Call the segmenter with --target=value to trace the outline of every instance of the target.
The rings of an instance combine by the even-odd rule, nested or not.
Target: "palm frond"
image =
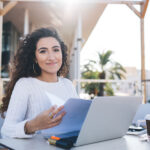
[[[105,51],[107,52],[103,51],[102,53],[98,52],[99,62],[99,64],[102,69],[103,71],[103,69],[107,64],[107,63],[111,62],[110,57],[111,56],[113,52],[111,50]]]

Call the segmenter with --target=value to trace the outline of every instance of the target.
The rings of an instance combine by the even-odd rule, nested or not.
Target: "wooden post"
[[[148,6],[149,0],[145,0],[144,3],[142,3],[140,7],[141,7],[140,13],[132,4],[127,4],[128,7],[139,17],[140,17],[141,34],[141,85],[143,97],[143,103],[146,103],[146,84],[145,80],[146,81],[145,66],[145,53],[144,38],[144,19],[146,12]]]
[[[146,82],[143,81],[146,79],[145,75],[146,77],[145,72],[145,53],[144,38],[144,18],[142,18],[140,19],[141,31],[141,79],[143,96],[144,96],[143,99],[143,103],[146,103]]]
[[[128,7],[139,17],[141,17],[141,13],[131,4],[127,4]]]
[[[141,4],[141,18],[144,18],[146,13],[146,11],[148,6],[149,0],[145,0],[143,4]]]
[[[143,103],[146,103],[146,84],[145,80],[146,81],[145,66],[145,53],[144,38],[144,19],[145,15],[149,0],[145,0],[145,2],[140,6],[141,8],[140,12],[131,4],[127,4],[128,7],[139,17],[140,17],[141,34],[141,85],[143,97]]]
[[[7,4],[4,8],[0,10],[0,15],[4,16],[6,14],[14,7],[15,7],[18,2],[16,1],[11,1],[8,3]]]

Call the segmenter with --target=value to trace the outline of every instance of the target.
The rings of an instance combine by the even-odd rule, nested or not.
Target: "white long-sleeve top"
[[[29,135],[25,134],[24,128],[25,124],[28,120],[31,120],[37,116],[37,115],[45,110],[49,109],[52,105],[53,105],[51,100],[50,102],[51,95],[53,100],[55,98],[61,99],[66,102],[69,98],[77,98],[78,96],[74,87],[71,81],[65,78],[59,77],[59,78],[58,82],[53,82],[51,83],[38,80],[37,78],[30,77],[28,78],[22,78],[17,81],[13,90],[10,100],[4,123],[2,127],[1,132],[3,138],[7,137],[18,138],[29,138],[33,136],[34,135]]]

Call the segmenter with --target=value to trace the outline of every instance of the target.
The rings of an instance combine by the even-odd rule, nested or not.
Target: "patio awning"
[[[77,21],[79,13],[80,13],[82,17],[83,33],[83,38],[85,42],[84,43],[86,42],[89,36],[97,22],[99,18],[102,14],[106,6],[106,4],[89,3],[84,4],[86,3],[71,5],[67,5],[63,3],[38,2],[36,1],[34,2],[18,2],[15,7],[14,7],[5,15],[4,16],[3,21],[5,22],[10,21],[13,23],[20,33],[23,33],[24,27],[24,13],[25,9],[28,9],[29,13],[29,17],[30,31],[34,30],[35,28],[42,27],[47,27],[51,26],[57,28],[60,32],[62,37],[65,41],[70,49],[71,49],[73,42],[75,34],[77,23]],[[7,5],[8,2],[4,2],[4,8],[6,4]]]

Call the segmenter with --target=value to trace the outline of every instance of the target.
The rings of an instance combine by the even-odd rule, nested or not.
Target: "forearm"
[[[37,125],[36,124],[35,119],[32,120],[28,121],[27,121],[24,128],[26,134],[34,134],[38,129]]]
[[[14,122],[7,120],[6,120],[3,125],[1,130],[1,134],[3,138],[11,138],[9,137],[14,138],[31,138],[35,135],[33,134],[26,134],[24,128],[27,121],[28,120],[26,120],[19,122]]]

